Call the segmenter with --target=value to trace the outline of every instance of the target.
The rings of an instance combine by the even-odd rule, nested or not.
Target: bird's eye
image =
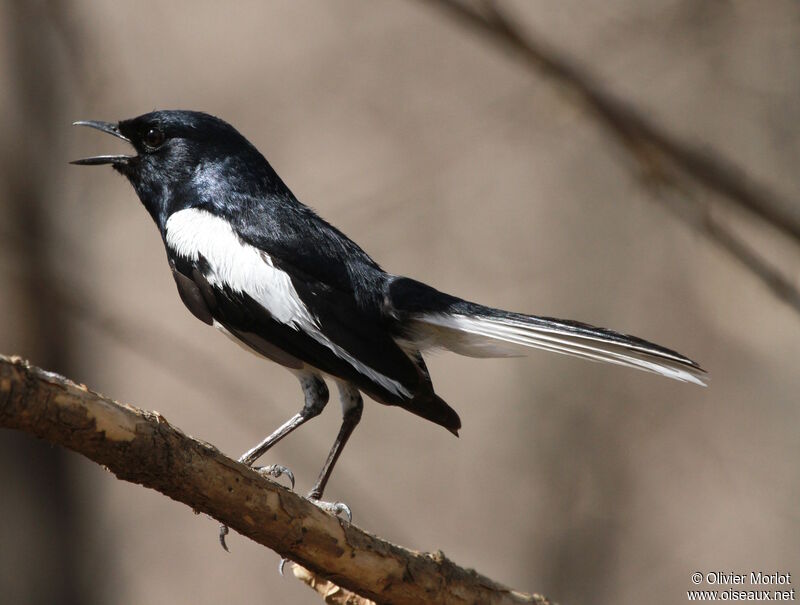
[[[147,132],[144,137],[144,143],[148,148],[155,149],[162,145],[165,139],[165,136],[162,130],[158,128],[150,128]]]

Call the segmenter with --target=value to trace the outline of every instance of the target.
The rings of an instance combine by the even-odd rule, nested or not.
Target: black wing
[[[389,277],[355,244],[303,206],[272,207],[273,212],[242,211],[227,217],[196,207],[175,212],[166,223],[165,241],[181,297],[194,315],[207,323],[216,323],[257,352],[292,368],[305,364],[350,383],[383,404],[398,405],[455,431],[460,424],[455,412],[433,394],[433,388],[422,361],[408,355],[394,339],[395,321],[382,313],[383,287]],[[287,216],[286,211],[299,214]]]
[[[377,322],[360,314],[346,295],[311,278],[292,271],[282,262],[279,269],[288,274],[299,297],[316,320],[316,326],[293,326],[279,320],[257,300],[254,294],[233,284],[212,283],[209,279],[207,263],[201,258],[196,262],[173,256],[171,265],[181,298],[194,315],[209,325],[216,322],[255,351],[285,366],[297,368],[307,364],[335,377],[348,381],[380,402],[398,405],[431,388],[429,380],[400,348],[385,328]]]
[[[244,205],[245,209],[225,216],[241,240],[265,252],[297,280],[311,284],[315,282],[349,296],[349,303],[361,312],[377,319],[381,317],[382,293],[385,283],[389,277],[367,253],[343,233],[320,217],[311,209],[298,201],[288,192],[285,197],[252,198]]]

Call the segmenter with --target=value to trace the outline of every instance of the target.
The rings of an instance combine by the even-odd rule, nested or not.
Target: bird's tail
[[[407,278],[397,277],[388,284],[386,300],[390,309],[406,330],[405,337],[421,348],[442,348],[470,357],[497,357],[525,355],[532,348],[580,357],[585,359],[621,365],[655,373],[677,380],[705,386],[708,374],[695,362],[676,352],[633,336],[626,335],[578,322],[509,312],[472,303],[440,292],[420,282]]]

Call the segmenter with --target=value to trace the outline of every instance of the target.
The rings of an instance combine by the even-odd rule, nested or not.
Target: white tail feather
[[[605,338],[600,331],[581,331],[570,325],[560,328],[556,322],[537,323],[535,318],[528,322],[507,317],[477,316],[443,313],[417,314],[414,319],[414,338],[420,347],[441,347],[463,355],[475,357],[496,357],[525,355],[528,349],[534,348],[583,358],[593,361],[610,363],[634,368],[655,373],[677,380],[705,386],[706,374],[701,368],[686,358],[660,347],[648,347],[644,341],[635,340],[625,341],[618,335],[614,338]]]

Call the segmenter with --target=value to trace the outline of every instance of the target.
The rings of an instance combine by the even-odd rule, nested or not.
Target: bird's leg
[[[336,516],[344,514],[348,521],[352,521],[352,511],[344,502],[329,502],[320,500],[334,467],[345,445],[361,418],[363,407],[363,401],[359,391],[346,383],[339,382],[339,389],[343,415],[342,425],[315,484],[307,498],[320,508]],[[282,558],[279,563],[279,572],[282,576],[284,567],[288,559]]]
[[[305,398],[304,408],[286,422],[260,443],[246,452],[237,460],[241,463],[250,466],[268,450],[274,445],[307,421],[319,415],[323,410],[329,399],[329,391],[324,381],[319,375],[310,373],[300,373],[299,377]],[[271,465],[256,469],[259,473],[276,477],[286,474],[294,488],[294,475],[288,468],[278,465]],[[219,537],[220,543],[224,549],[228,550],[225,540],[229,530],[226,525],[221,524],[219,528]]]
[[[243,454],[237,461],[251,467],[255,461],[276,443],[314,416],[305,415],[301,412],[294,416],[256,446]],[[262,467],[253,467],[260,474],[277,478],[285,474],[289,479],[293,490],[295,482],[293,473],[287,467],[280,465],[269,465]]]
[[[342,451],[353,431],[361,419],[363,408],[363,400],[358,390],[345,383],[339,383],[339,388],[343,414],[343,419],[341,427],[317,480],[314,486],[308,495],[308,499],[312,501],[318,506],[336,515],[344,513],[349,521],[353,519],[349,506],[340,502],[326,502],[321,500],[324,490],[336,463]]]

